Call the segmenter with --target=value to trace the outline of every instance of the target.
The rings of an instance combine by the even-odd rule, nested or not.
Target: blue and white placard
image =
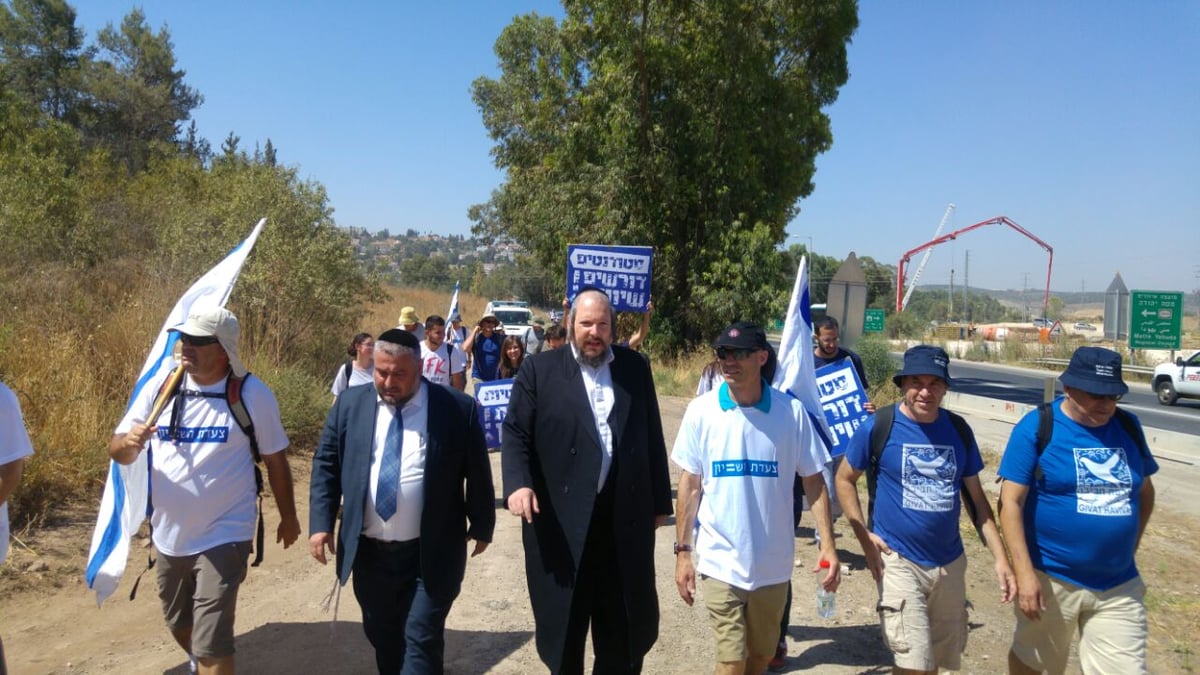
[[[822,407],[831,432],[832,446],[829,453],[834,457],[844,454],[850,437],[871,415],[864,407],[868,400],[868,395],[859,378],[851,360],[845,358],[839,361],[817,368],[815,372],[817,387]]]
[[[568,246],[567,284],[567,296],[572,302],[581,289],[587,286],[593,286],[606,291],[615,311],[645,312],[651,291],[653,247],[631,246],[608,246],[575,244]]]
[[[488,382],[476,382],[475,387],[475,398],[479,402],[480,422],[485,434],[486,443],[488,448],[496,448],[501,446],[501,427],[506,415],[513,379],[501,379]]]

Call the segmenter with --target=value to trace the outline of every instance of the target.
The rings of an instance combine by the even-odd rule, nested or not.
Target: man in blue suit
[[[374,647],[379,673],[439,673],[443,672],[444,623],[465,574],[467,539],[475,540],[472,557],[485,551],[495,526],[494,491],[487,451],[475,401],[461,392],[423,380],[418,339],[403,330],[391,329],[380,335],[375,344],[374,386],[351,387],[341,394],[329,414],[313,459],[310,495],[310,554],[324,565],[327,551],[336,554],[337,577],[343,585],[354,571],[354,592],[362,609],[364,631]],[[332,532],[341,502],[342,520],[335,547]]]

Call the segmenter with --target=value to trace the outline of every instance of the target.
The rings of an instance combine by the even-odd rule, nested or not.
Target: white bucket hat
[[[236,377],[244,378],[248,372],[238,357],[238,343],[240,332],[240,327],[236,316],[228,310],[221,307],[192,310],[185,322],[168,330],[195,337],[216,337],[228,357],[231,369]]]

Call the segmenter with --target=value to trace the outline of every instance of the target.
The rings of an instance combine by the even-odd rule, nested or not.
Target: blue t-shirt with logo
[[[977,447],[962,448],[962,439],[946,411],[940,410],[936,421],[926,424],[911,420],[897,407],[890,435],[881,455],[878,469],[874,513],[874,532],[904,558],[925,566],[942,566],[951,563],[963,554],[963,545],[959,531],[960,497],[962,477],[977,475],[984,465]],[[870,435],[877,418],[872,416],[850,439],[845,459],[857,470],[868,471],[870,462]]]
[[[999,469],[1000,477],[1029,487],[1023,514],[1026,540],[1033,566],[1051,576],[1092,590],[1105,591],[1136,577],[1135,551],[1139,522],[1141,489],[1145,478],[1159,471],[1154,457],[1143,453],[1135,439],[1129,437],[1116,415],[1101,427],[1087,427],[1070,419],[1061,411],[1061,398],[1053,403],[1053,430],[1050,442],[1039,458],[1035,450],[1039,412],[1030,412],[1014,427]],[[1042,469],[1041,479],[1035,476],[1036,467]]]
[[[487,382],[499,379],[499,367],[501,359],[501,350],[505,336],[502,331],[496,330],[490,337],[486,337],[481,333],[477,336],[473,346],[473,361],[472,374],[475,380]]]

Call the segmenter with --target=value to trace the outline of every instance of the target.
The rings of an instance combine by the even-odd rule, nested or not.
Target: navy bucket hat
[[[904,353],[903,366],[893,377],[894,384],[900,388],[902,377],[912,375],[932,375],[942,379],[948,386],[952,383],[948,371],[949,356],[942,348],[931,345],[917,345],[910,348]]]
[[[1116,352],[1105,348],[1086,346],[1077,349],[1073,354],[1066,370],[1058,377],[1064,386],[1069,386],[1091,394],[1101,396],[1126,394],[1129,388],[1122,378],[1122,357]]]

